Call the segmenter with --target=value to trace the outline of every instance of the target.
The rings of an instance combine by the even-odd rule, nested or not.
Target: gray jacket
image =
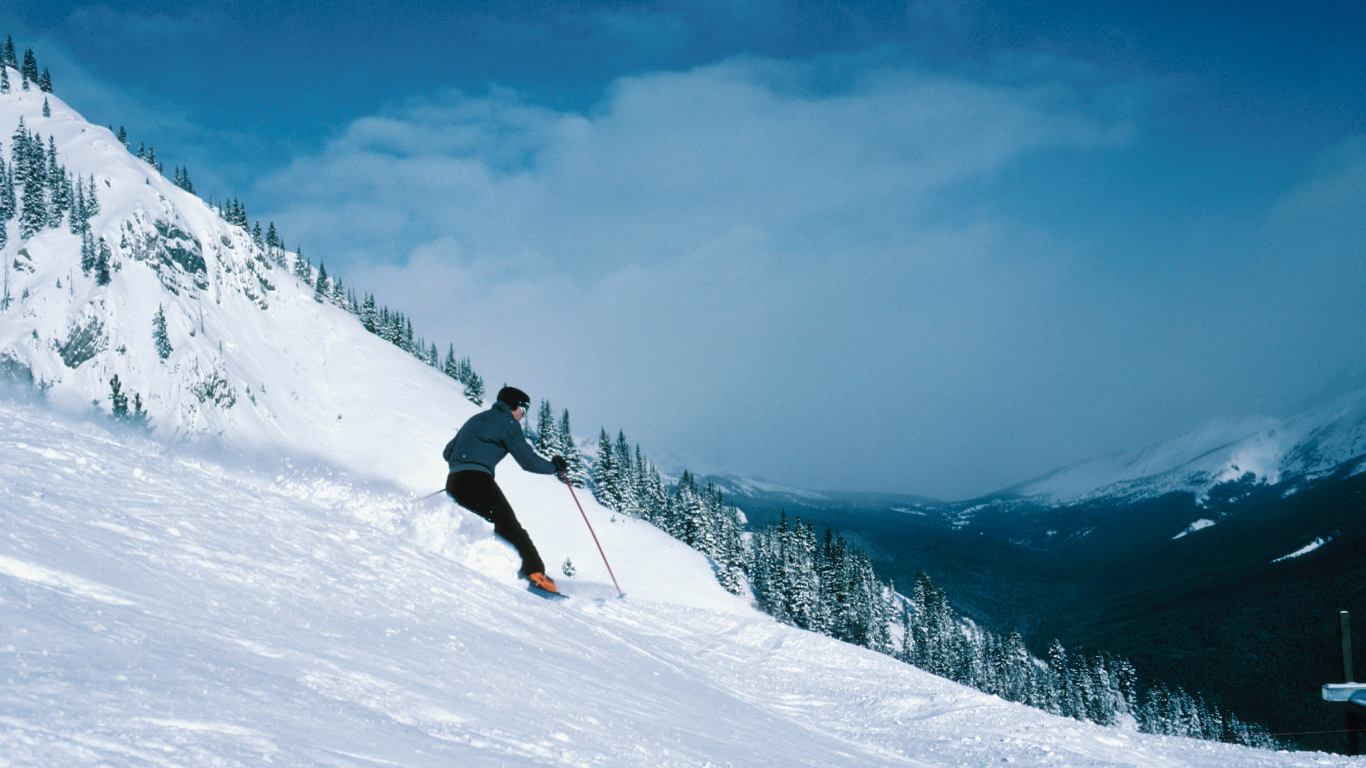
[[[467,470],[476,470],[495,475],[495,467],[509,452],[525,471],[541,474],[554,474],[556,470],[553,463],[536,454],[527,441],[519,423],[513,418],[510,406],[498,400],[490,410],[478,414],[467,421],[444,449],[443,457],[448,463],[450,473]]]

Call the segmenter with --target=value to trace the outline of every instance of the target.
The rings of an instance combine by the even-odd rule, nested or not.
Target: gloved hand
[[[561,475],[567,474],[568,468],[568,463],[562,456],[556,455],[551,458],[551,461],[555,468],[557,473]]]

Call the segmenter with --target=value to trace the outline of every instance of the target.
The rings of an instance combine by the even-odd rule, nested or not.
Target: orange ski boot
[[[557,595],[561,594],[557,588],[553,580],[544,573],[538,572],[527,575],[527,578],[534,587],[546,592]]]

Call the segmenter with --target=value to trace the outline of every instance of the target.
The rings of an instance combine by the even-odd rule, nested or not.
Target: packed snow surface
[[[555,603],[532,595],[509,577],[515,558],[482,524],[440,497],[425,501],[318,465],[304,470],[228,454],[213,455],[22,403],[0,400],[0,677],[0,765],[271,765],[932,766],[962,765],[1317,766],[1352,764],[1348,758],[1311,753],[1276,753],[1177,738],[1153,737],[1061,719],[964,688],[880,655],[775,623],[717,588],[702,559],[643,523],[616,519],[594,504],[588,508],[628,597],[621,600],[599,574],[560,579],[576,597]],[[515,503],[538,542],[568,534],[550,523],[577,517],[552,480],[532,477]],[[587,555],[574,550],[575,564],[590,572]]]

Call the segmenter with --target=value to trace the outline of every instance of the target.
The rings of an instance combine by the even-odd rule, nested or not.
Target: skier
[[[554,581],[545,574],[545,566],[528,534],[519,523],[513,509],[494,480],[495,465],[509,453],[525,471],[541,474],[557,474],[564,478],[568,463],[559,455],[547,460],[536,454],[526,440],[520,424],[531,400],[526,393],[513,387],[504,387],[499,393],[493,407],[469,419],[446,446],[442,457],[450,464],[446,490],[457,503],[494,524],[494,533],[515,546],[522,559],[520,576],[527,578],[533,586],[550,593],[559,594]]]

